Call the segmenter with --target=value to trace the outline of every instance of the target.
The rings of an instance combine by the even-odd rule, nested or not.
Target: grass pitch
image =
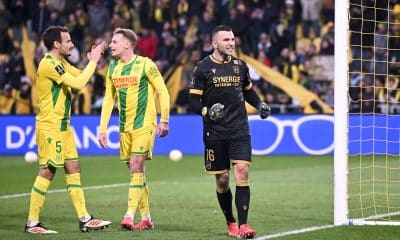
[[[68,195],[65,191],[49,192],[40,219],[46,226],[59,232],[57,235],[45,236],[35,236],[24,234],[23,229],[27,216],[29,196],[23,195],[10,197],[10,195],[29,192],[37,172],[37,165],[26,164],[21,156],[0,156],[0,239],[151,239],[232,239],[227,236],[224,220],[216,199],[214,177],[206,175],[203,170],[203,161],[201,156],[185,156],[180,162],[173,162],[164,156],[155,156],[153,160],[147,162],[147,179],[150,190],[150,204],[152,217],[156,225],[154,230],[135,232],[120,230],[119,223],[126,210],[129,174],[125,165],[120,163],[117,156],[81,156],[82,185],[90,188],[85,190],[87,206],[92,215],[112,221],[111,227],[100,232],[80,233],[76,216]],[[400,234],[400,227],[363,226],[335,227],[306,233],[277,237],[273,234],[288,232],[314,226],[331,225],[333,221],[333,156],[266,156],[264,157],[254,157],[250,172],[251,196],[249,223],[256,230],[258,238],[327,240],[337,239],[366,240],[382,240],[397,239]],[[64,172],[60,168],[49,190],[65,189]],[[234,182],[232,178],[231,185],[234,193]]]

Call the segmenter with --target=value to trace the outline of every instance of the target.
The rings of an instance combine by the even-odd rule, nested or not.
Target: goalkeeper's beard
[[[227,54],[221,51],[217,48],[218,49],[216,49],[219,54],[222,58],[223,63],[224,62],[229,60],[230,55]]]

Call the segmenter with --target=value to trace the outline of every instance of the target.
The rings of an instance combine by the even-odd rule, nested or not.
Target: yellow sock
[[[40,176],[37,176],[34,183],[31,191],[30,202],[29,212],[28,217],[28,221],[39,221],[39,218],[40,212],[44,204],[47,191],[48,188],[51,182],[51,181],[47,179]]]
[[[77,214],[80,219],[88,215],[88,210],[87,212],[84,194],[82,188],[81,189],[80,173],[75,173],[73,174],[66,174],[66,180],[67,190],[70,196],[72,202]]]
[[[144,173],[133,173],[135,174],[131,174],[131,179],[129,187],[128,200],[128,208],[127,213],[131,214],[134,216],[140,200],[141,199],[144,185]]]
[[[139,202],[139,209],[141,216],[141,218],[147,220],[151,220],[150,214],[149,203],[149,190],[148,186],[146,182],[146,178],[144,176],[144,187],[142,193],[142,195]]]

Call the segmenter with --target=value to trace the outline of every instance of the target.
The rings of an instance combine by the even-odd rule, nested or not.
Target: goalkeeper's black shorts
[[[231,160],[233,164],[236,162],[244,162],[251,163],[251,140],[250,135],[245,135],[243,136],[239,136],[234,138],[218,140],[205,140],[205,150],[204,154],[205,168],[206,171],[211,174],[216,174],[225,172],[230,170]]]

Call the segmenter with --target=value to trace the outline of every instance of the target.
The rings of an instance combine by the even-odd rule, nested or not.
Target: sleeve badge
[[[65,71],[61,65],[57,65],[55,68],[55,69],[59,75],[62,75],[66,72]]]

